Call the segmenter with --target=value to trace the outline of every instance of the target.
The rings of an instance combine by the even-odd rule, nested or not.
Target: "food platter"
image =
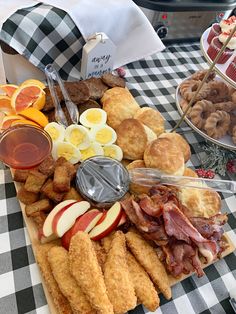
[[[26,215],[25,209],[25,205],[21,202],[19,200],[19,202],[24,220],[29,236],[34,254],[35,256],[37,253],[38,248],[40,245],[40,243],[38,239],[38,231],[36,226],[32,219]],[[48,304],[49,310],[51,314],[57,314],[58,312],[56,308],[52,297],[49,291],[46,283],[42,275],[41,277],[42,283],[46,299]],[[225,232],[224,236],[224,240],[228,243],[228,248],[222,253],[221,258],[223,258],[228,255],[232,253],[235,249],[235,247],[230,237]],[[183,275],[177,279],[170,275],[168,276],[169,278],[169,282],[171,287],[185,279],[193,274],[189,273],[191,274],[185,275]],[[19,189],[20,189],[21,185],[20,183],[14,181],[14,183],[17,193]],[[202,267],[203,269],[207,267],[213,263],[207,263],[209,264],[204,264]],[[12,177],[14,173],[14,172],[13,168],[12,170],[11,168]],[[216,262],[215,260],[214,263]]]
[[[235,50],[233,54],[225,64],[216,64],[214,68],[219,75],[230,84],[235,88],[236,88],[236,82],[233,80],[225,73],[228,66],[234,58],[236,55],[236,53]],[[200,40],[200,44],[201,50],[208,63],[211,65],[213,62],[209,56],[208,56],[207,52],[209,45],[207,41],[208,35],[210,31],[210,28],[208,28],[202,35]]]
[[[225,136],[218,140],[212,138],[205,133],[199,129],[185,116],[185,122],[196,132],[207,140],[215,144],[230,150],[236,150],[236,146],[232,141],[230,136],[229,135],[225,135]],[[183,115],[183,111],[180,105],[181,97],[179,90],[179,85],[176,90],[176,92],[175,96],[177,108],[181,116]]]

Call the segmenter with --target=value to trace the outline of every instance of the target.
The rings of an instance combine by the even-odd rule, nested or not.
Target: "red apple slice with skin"
[[[52,229],[55,234],[59,237],[62,237],[73,225],[78,217],[84,214],[90,207],[90,203],[86,201],[81,201],[74,204],[73,204],[67,208],[62,208],[54,217],[52,223]]]
[[[122,210],[121,206],[119,202],[116,202],[108,211],[104,212],[102,217],[100,219],[97,224],[89,233],[90,238],[93,240],[99,240],[107,235],[116,228],[121,218],[122,214]]]
[[[66,200],[56,205],[48,215],[44,223],[43,228],[43,235],[46,237],[48,237],[52,235],[53,234],[52,223],[53,220],[55,216],[58,212],[64,208],[68,208],[73,204],[79,201],[73,200]]]
[[[50,242],[57,239],[59,238],[54,234],[49,235],[51,236],[46,237],[44,236],[42,228],[41,227],[38,231],[38,239],[42,244]]]
[[[125,223],[126,223],[127,219],[127,215],[126,215],[125,211],[122,210],[122,213],[121,218],[117,226],[118,227]]]
[[[62,237],[62,246],[66,249],[68,250],[72,236],[73,236],[79,231],[83,231],[87,233],[95,226],[100,219],[103,214],[103,212],[102,212],[97,209],[92,209],[87,212],[81,216],[77,218],[74,224]]]

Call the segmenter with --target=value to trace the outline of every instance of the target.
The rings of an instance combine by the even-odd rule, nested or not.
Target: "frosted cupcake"
[[[220,35],[213,38],[209,47],[207,51],[208,56],[209,56],[213,61],[220,50],[227,39],[229,35],[229,33],[224,32],[226,33],[221,33]],[[234,50],[236,47],[236,33],[231,39],[227,45],[224,52],[222,54],[217,63],[220,64],[224,64],[233,54]]]
[[[223,20],[219,23],[220,29],[221,27],[221,32],[229,32],[233,29],[236,24],[236,18],[235,16],[231,16],[230,18]]]
[[[232,62],[231,62],[226,70],[226,75],[234,81],[236,82],[236,57],[235,57]]]
[[[219,25],[220,24],[214,23],[211,28],[209,33],[208,36],[207,40],[208,44],[210,44],[213,38],[220,35],[221,31],[221,29]]]

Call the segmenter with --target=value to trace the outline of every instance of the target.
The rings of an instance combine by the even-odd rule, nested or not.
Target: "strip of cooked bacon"
[[[216,242],[212,240],[205,239],[191,223],[188,218],[184,215],[176,205],[172,203],[167,203],[163,205],[163,214],[164,222],[166,233],[170,236],[174,236],[176,239],[185,241],[186,243],[191,244],[191,240],[197,245],[200,252],[207,260],[208,263],[213,261],[217,257],[218,249]]]
[[[199,278],[200,277],[204,275],[204,273],[202,269],[200,260],[199,260],[197,248],[193,248],[191,245],[184,243],[186,242],[176,240],[172,238],[170,242],[167,246],[163,246],[163,250],[166,255],[166,262],[168,269],[173,276],[177,277],[183,273],[185,274],[189,274],[191,272],[195,270]]]
[[[160,216],[162,213],[162,204],[163,204],[159,199],[159,195],[155,195],[158,197],[158,200],[153,199],[147,195],[145,194],[144,194],[140,196],[140,198],[139,205],[143,211],[147,214],[151,216],[156,217]],[[152,197],[155,198],[155,196]]]
[[[223,228],[221,226],[225,224],[227,221],[227,214],[218,214],[209,218],[199,217],[193,217],[189,218],[192,224],[201,234],[205,238],[217,241],[221,239],[222,235],[224,232]]]

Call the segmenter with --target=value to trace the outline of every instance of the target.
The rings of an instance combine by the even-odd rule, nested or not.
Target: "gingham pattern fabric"
[[[19,205],[16,198],[14,186],[8,169],[4,168],[0,171],[0,280],[0,313],[8,314],[25,313],[36,313],[45,314],[49,312],[44,295],[37,266],[35,262],[26,229],[25,229]],[[139,104],[156,108],[162,113],[166,120],[166,128],[171,129],[180,117],[176,108],[175,99],[175,90],[177,85],[196,70],[208,67],[201,55],[198,43],[192,44],[171,45],[163,52],[137,62],[125,66],[127,85]],[[233,313],[229,300],[229,291],[236,286],[236,256],[235,252],[206,268],[204,277],[198,279],[195,274],[172,288],[173,297],[171,301],[166,301],[161,295],[161,306],[155,313],[162,314],[190,314],[197,313],[206,314],[210,313],[214,314]],[[222,199],[222,205],[223,211],[228,213],[228,222],[225,226],[225,230],[231,237],[236,245],[236,204],[235,195],[223,194]],[[200,167],[200,160],[203,152],[201,146],[205,142],[201,136],[191,130],[183,134],[191,146],[192,155],[188,167]],[[129,313],[138,314],[150,313],[144,307],[140,306]],[[184,123],[179,131],[185,131],[189,129]]]
[[[39,4],[39,5],[27,8],[21,9],[14,13],[3,25],[0,38],[4,42],[17,51],[21,55],[22,55],[34,65],[43,71],[47,64],[52,63],[59,72],[60,76],[65,80],[74,80],[80,78],[80,62],[82,54],[82,48],[85,42],[80,32],[68,14],[62,10],[49,5]]]

